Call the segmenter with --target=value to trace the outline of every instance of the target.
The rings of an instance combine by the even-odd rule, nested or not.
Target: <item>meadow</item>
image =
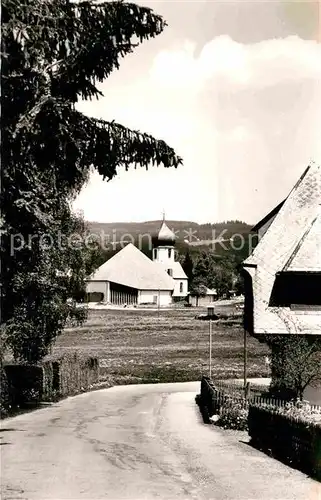
[[[202,375],[208,375],[209,367],[209,322],[196,319],[195,316],[206,311],[199,308],[178,308],[170,310],[136,310],[128,309],[114,310],[110,309],[90,310],[85,324],[77,327],[67,327],[52,349],[55,354],[76,350],[100,358],[101,379],[114,384],[191,381],[200,379]],[[243,331],[241,317],[235,317],[235,311],[222,308],[228,319],[213,322],[212,375],[218,378],[241,378],[243,374]],[[265,361],[265,357],[268,353],[267,347],[251,337],[248,337],[248,376],[270,376]]]

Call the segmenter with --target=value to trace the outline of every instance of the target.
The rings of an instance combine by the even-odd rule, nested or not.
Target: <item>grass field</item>
[[[195,315],[204,312],[200,309],[179,308],[165,311],[135,310],[91,310],[86,323],[82,327],[67,328],[57,341],[52,352],[64,352],[70,350],[78,350],[100,357],[101,380],[109,380],[112,384],[135,383],[166,382],[199,380],[201,376],[208,374],[209,358],[209,322],[195,319]],[[243,331],[240,319],[230,319],[213,323],[212,371],[214,376],[220,378],[243,377]],[[266,346],[249,336],[248,343],[248,376],[269,376],[265,363]],[[224,312],[234,312],[225,308]]]

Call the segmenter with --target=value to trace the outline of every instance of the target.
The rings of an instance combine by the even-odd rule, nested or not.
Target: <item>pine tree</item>
[[[75,105],[79,99],[99,98],[101,94],[97,86],[119,67],[120,59],[133,51],[137,44],[161,33],[166,25],[162,18],[147,8],[121,2],[78,2],[67,0],[2,0],[2,190],[1,194],[2,272],[2,332],[16,359],[35,363],[46,354],[51,343],[62,330],[68,317],[74,313],[67,300],[73,288],[81,286],[85,275],[85,264],[82,242],[77,247],[65,241],[76,231],[83,234],[83,224],[72,215],[70,205],[88,179],[92,167],[108,181],[115,176],[117,167],[160,165],[176,168],[182,161],[167,144],[146,134],[128,129],[119,124],[88,117],[76,110]],[[64,236],[64,245],[59,242],[59,234]]]
[[[185,255],[185,257],[182,264],[183,269],[187,276],[189,281],[192,282],[193,278],[193,276],[194,264],[189,251]]]

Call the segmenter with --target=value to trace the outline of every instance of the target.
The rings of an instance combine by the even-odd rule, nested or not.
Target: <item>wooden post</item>
[[[209,323],[209,377],[211,380],[212,374],[212,321],[210,318]]]
[[[246,396],[247,378],[247,332],[245,328],[244,331],[244,388],[245,394]]]

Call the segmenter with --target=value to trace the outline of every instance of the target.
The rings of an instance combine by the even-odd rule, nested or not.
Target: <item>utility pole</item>
[[[212,374],[212,321],[210,318],[209,323],[209,377],[211,380]]]

